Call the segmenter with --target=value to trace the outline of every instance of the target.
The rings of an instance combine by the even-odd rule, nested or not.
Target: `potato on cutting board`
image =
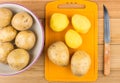
[[[55,64],[61,66],[67,66],[69,63],[69,57],[70,59],[69,51],[67,47],[64,43],[65,42],[59,41],[57,42],[56,42],[49,46],[48,51],[48,57],[50,60],[51,61]]]
[[[67,31],[65,35],[65,41],[67,45],[71,48],[75,49],[81,46],[82,44],[82,38],[79,34],[79,32],[78,34],[75,30],[71,29]]]
[[[62,31],[67,27],[69,23],[69,18],[68,20],[67,15],[60,13],[56,13],[52,14],[52,15],[50,19],[50,26],[53,31],[58,32]]]
[[[76,51],[73,55],[71,61],[71,70],[74,75],[80,76],[85,75],[88,71],[91,65],[91,60],[90,55],[89,55],[84,51]]]
[[[88,18],[82,15],[78,14],[74,14],[72,17],[72,24],[74,29],[79,32],[85,34],[88,32],[91,27],[91,24]]]

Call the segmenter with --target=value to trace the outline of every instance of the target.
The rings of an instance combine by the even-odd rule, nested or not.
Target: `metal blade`
[[[104,10],[104,39],[105,43],[109,43],[110,41],[110,28],[109,17],[107,9],[103,4]]]

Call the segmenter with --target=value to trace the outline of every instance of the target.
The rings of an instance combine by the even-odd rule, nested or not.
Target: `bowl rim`
[[[44,28],[42,24],[38,19],[36,15],[29,9],[22,5],[17,3],[5,2],[4,3],[0,3],[0,5],[5,5],[3,4],[7,5],[11,5],[18,6],[28,11],[28,13],[30,13],[38,23],[39,24],[42,31],[41,30],[42,34],[41,32],[43,39],[42,37],[41,43],[42,41],[42,45],[40,50],[38,54],[39,55],[36,55],[35,59],[27,66],[25,68],[14,73],[15,72],[8,74],[4,74],[0,73],[0,76],[11,76],[19,74],[29,69],[39,58],[40,57],[44,47],[44,29],[42,28]]]

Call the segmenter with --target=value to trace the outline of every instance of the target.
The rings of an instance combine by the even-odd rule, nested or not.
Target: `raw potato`
[[[31,28],[32,24],[33,24],[33,20],[31,16],[26,12],[20,12],[18,13],[13,17],[12,22],[12,26],[17,30],[21,31],[22,30],[26,30],[30,28]]]
[[[69,51],[67,47],[62,41],[57,41],[59,42],[56,42],[49,46],[48,51],[48,56],[51,61],[55,64],[61,66],[67,66],[69,63],[69,57],[70,59]]]
[[[58,32],[62,31],[68,26],[69,22],[69,21],[66,15],[61,13],[55,13],[51,16],[50,21],[50,26],[53,31]]]
[[[0,42],[5,42],[12,41],[15,37],[17,33],[17,31],[11,26],[6,26],[8,27],[4,27],[3,29],[0,29]]]
[[[14,70],[20,70],[27,66],[27,65],[29,62],[30,57],[28,52],[26,50],[22,49],[16,49],[11,52],[9,54],[7,58],[8,63],[10,67]]]
[[[86,34],[89,30],[91,28],[91,24],[88,18],[79,14],[74,14],[72,17],[72,24],[75,30],[81,33]]]
[[[71,69],[73,74],[79,76],[85,75],[89,70],[91,65],[91,58],[90,57],[86,52],[82,51],[77,51],[77,53],[76,51],[72,57],[71,62]]]
[[[0,29],[1,29],[5,27],[11,23],[11,21],[13,14],[11,10],[7,8],[0,8]]]
[[[67,31],[65,35],[65,41],[67,45],[71,48],[75,49],[81,46],[82,44],[82,38],[75,30],[71,29]]]
[[[14,46],[9,42],[5,42],[7,43],[0,43],[0,62],[5,63],[7,63],[7,57],[10,52],[14,49]]]
[[[35,44],[36,39],[35,35],[32,31],[28,30],[24,31],[19,32],[17,36],[16,35],[15,43],[17,47],[22,48],[28,50],[32,49]]]

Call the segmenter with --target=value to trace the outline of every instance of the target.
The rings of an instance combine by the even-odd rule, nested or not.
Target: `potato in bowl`
[[[36,16],[29,10],[26,8],[20,5],[16,4],[8,3],[3,3],[5,4],[0,4],[0,8],[6,8],[10,9],[13,13],[14,14],[18,13],[19,12],[27,12],[33,19],[33,23],[30,29],[28,29],[34,32],[35,32],[36,37],[36,41],[34,46],[29,52],[31,56],[29,63],[26,67],[18,71],[12,70],[8,65],[1,63],[0,64],[0,75],[4,75],[2,76],[6,75],[9,76],[7,75],[12,75],[23,72],[24,71],[32,66],[39,57],[43,49],[44,43],[44,32],[43,27]]]

